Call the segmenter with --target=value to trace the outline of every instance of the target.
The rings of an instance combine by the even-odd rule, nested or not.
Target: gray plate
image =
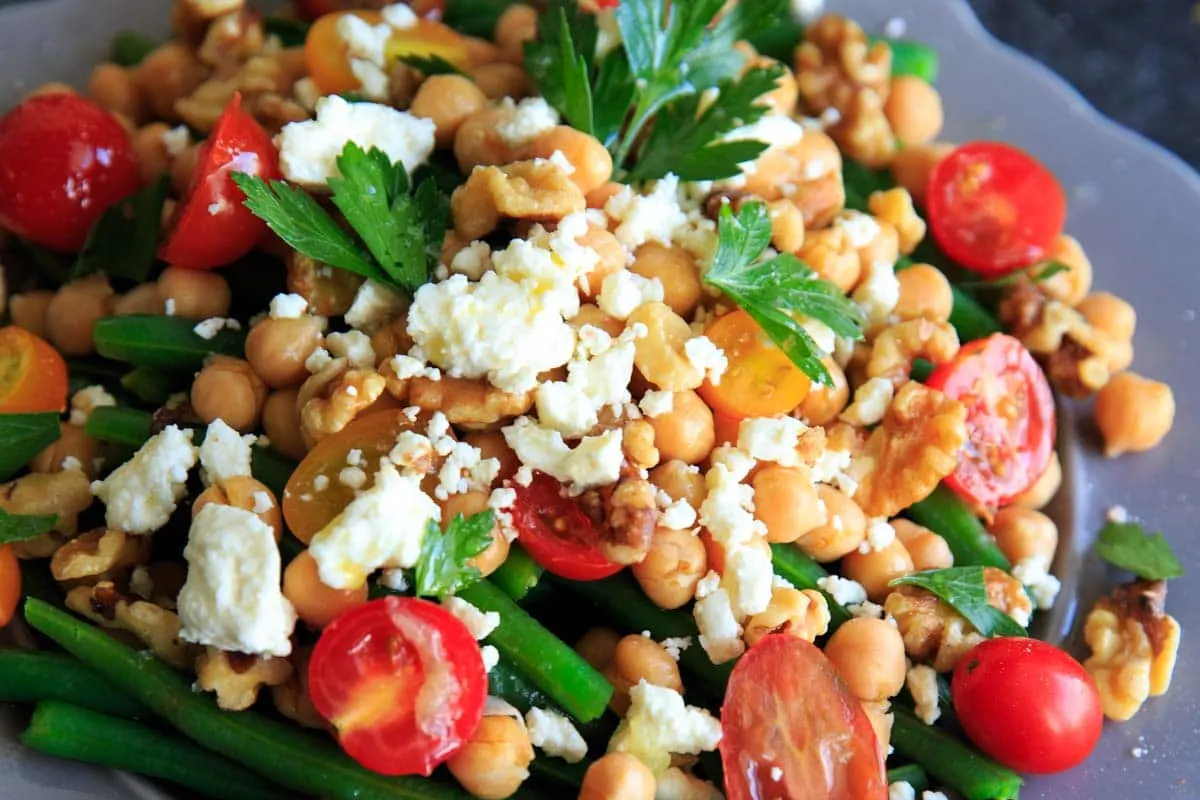
[[[1087,407],[1069,408],[1062,415],[1060,440],[1067,480],[1054,512],[1064,538],[1056,571],[1065,578],[1061,605],[1041,623],[1044,637],[1078,648],[1077,617],[1119,577],[1087,553],[1108,507],[1121,503],[1150,527],[1168,532],[1189,572],[1200,572],[1200,545],[1191,539],[1197,514],[1192,488],[1200,474],[1195,454],[1200,448],[1200,381],[1190,348],[1200,296],[1196,254],[1200,246],[1200,180],[1186,165],[1161,149],[1099,115],[1063,81],[1034,62],[991,39],[962,0],[909,0],[904,17],[911,37],[934,45],[942,55],[941,89],[947,112],[946,138],[955,141],[992,137],[1022,146],[1046,162],[1066,185],[1070,200],[1068,229],[1083,242],[1095,266],[1096,286],[1128,298],[1141,314],[1135,342],[1137,372],[1173,382],[1178,406],[1177,425],[1164,448],[1110,463],[1099,457]],[[1028,800],[1089,800],[1093,798],[1179,798],[1196,796],[1200,772],[1194,752],[1200,739],[1200,686],[1190,678],[1200,658],[1200,639],[1184,634],[1174,688],[1166,698],[1151,700],[1132,722],[1108,725],[1102,743],[1085,767],[1062,776],[1034,779],[1022,796]],[[123,27],[158,35],[166,34],[164,0],[51,0],[0,11],[0,108],[6,108],[28,88],[51,79],[80,84],[106,52],[110,34]],[[0,796],[17,800],[159,796],[113,773],[45,759],[21,750],[12,738],[21,716],[0,707]],[[832,0],[832,5],[877,32],[902,6],[873,0]],[[1187,631],[1200,624],[1200,582],[1175,581],[1168,605]]]

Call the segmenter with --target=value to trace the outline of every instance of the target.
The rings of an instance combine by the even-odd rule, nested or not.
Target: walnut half
[[[178,639],[181,623],[177,615],[150,602],[128,598],[119,591],[113,583],[105,581],[92,586],[79,586],[68,592],[65,603],[68,608],[104,628],[128,631],[145,643],[158,658],[180,669],[190,667],[194,656],[194,648]]]
[[[197,686],[202,690],[215,692],[218,706],[224,710],[237,711],[247,709],[256,702],[261,687],[273,687],[283,684],[291,677],[293,670],[292,664],[287,658],[253,655],[223,651],[213,647],[208,647],[196,661]]]

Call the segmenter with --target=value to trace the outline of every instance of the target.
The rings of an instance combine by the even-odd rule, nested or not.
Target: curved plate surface
[[[1190,537],[1198,515],[1194,487],[1200,479],[1200,372],[1193,365],[1200,283],[1195,254],[1200,248],[1200,178],[1182,162],[1146,140],[1102,117],[1059,77],[987,35],[963,0],[911,0],[904,4],[866,0],[831,0],[830,6],[877,32],[893,17],[905,19],[909,37],[934,45],[941,54],[940,88],[948,117],[944,138],[955,142],[990,137],[1020,145],[1044,160],[1062,180],[1070,200],[1068,230],[1083,242],[1094,265],[1096,286],[1129,299],[1139,312],[1135,366],[1137,372],[1173,383],[1177,405],[1177,425],[1163,448],[1108,463],[1099,454],[1087,406],[1066,409],[1060,424],[1060,445],[1068,482],[1052,510],[1065,539],[1054,571],[1065,578],[1062,602],[1041,624],[1044,637],[1065,642],[1081,655],[1075,617],[1120,577],[1087,552],[1109,506],[1122,505],[1151,529],[1166,531],[1188,571],[1200,572],[1200,542]],[[1082,800],[1139,797],[1193,797],[1200,773],[1194,750],[1200,741],[1200,686],[1193,677],[1200,660],[1200,641],[1188,632],[1200,629],[1200,582],[1174,581],[1168,606],[1185,628],[1174,685],[1166,698],[1152,699],[1131,723],[1108,724],[1101,745],[1085,767],[1060,776],[1032,779],[1022,793],[1024,800]],[[50,0],[0,10],[0,108],[5,108],[40,81],[61,80],[80,86],[92,65],[104,58],[111,34],[125,27],[164,37],[167,17],[163,0]],[[20,714],[0,706],[0,796],[34,800],[110,799],[163,796],[114,773],[42,758],[21,749],[13,739],[23,720]]]

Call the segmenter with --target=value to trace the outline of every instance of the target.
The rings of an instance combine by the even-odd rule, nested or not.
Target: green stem
[[[917,793],[929,787],[928,776],[924,768],[917,764],[910,764],[904,766],[888,770],[886,776],[889,785],[901,782],[908,783]]]
[[[1019,775],[974,751],[954,737],[936,727],[925,725],[909,710],[901,706],[894,706],[894,720],[890,743],[900,755],[921,765],[937,782],[955,790],[968,800],[1012,800],[1018,796],[1022,781]]]
[[[830,633],[852,617],[847,610],[831,596],[818,586],[818,580],[829,575],[822,566],[791,544],[771,544],[773,565],[776,573],[797,588],[820,591],[826,598],[830,613]]]
[[[93,671],[70,656],[43,651],[8,649],[0,649],[0,702],[26,703],[50,700],[86,707],[100,713],[121,717],[140,717],[151,713],[144,705],[119,691]]]
[[[544,570],[518,543],[513,543],[505,561],[489,576],[489,580],[515,601],[521,602],[538,583]]]
[[[284,800],[292,795],[288,792],[274,786],[240,765],[185,740],[131,721],[108,716],[80,707],[54,701],[47,701],[37,704],[29,728],[18,737],[25,746],[61,758],[104,766],[170,781],[205,796],[225,800]]]
[[[940,485],[926,498],[911,505],[904,513],[915,522],[939,534],[945,539],[953,554],[955,566],[967,566],[984,565],[1009,570],[1011,565],[977,517],[954,492],[944,485]]]

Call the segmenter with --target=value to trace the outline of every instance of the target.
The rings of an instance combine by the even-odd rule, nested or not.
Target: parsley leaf
[[[59,439],[60,435],[59,414],[52,412],[35,413],[0,414],[0,480],[5,480],[22,468],[42,450]]]
[[[455,515],[444,533],[434,521],[429,521],[415,570],[415,595],[440,598],[457,592],[481,579],[479,570],[465,562],[485,551],[492,541],[493,513],[489,510],[464,518],[462,514]]]
[[[168,179],[164,176],[106,209],[90,230],[86,241],[74,264],[72,274],[75,278],[101,271],[111,277],[126,278],[140,283],[146,280],[155,262],[163,207],[168,187]]]
[[[452,74],[450,75],[463,75],[462,71],[452,63],[437,54],[419,55],[402,55],[399,60],[403,63],[421,72],[427,76]]]
[[[53,514],[47,515],[20,515],[10,514],[0,509],[0,545],[23,541],[34,538],[51,531],[58,520],[58,516]]]
[[[1164,580],[1183,576],[1185,572],[1162,532],[1149,534],[1138,523],[1123,523],[1109,522],[1101,529],[1095,548],[1098,555],[1110,564],[1129,571],[1145,580]]]
[[[944,601],[967,620],[982,636],[1026,636],[1026,630],[1010,617],[988,603],[983,566],[972,566],[923,571],[894,579],[890,585],[911,585],[928,591]]]
[[[528,72],[549,104],[559,111],[571,126],[588,133],[594,133],[592,88],[591,84],[598,33],[594,15],[580,10],[577,3],[564,0],[553,0],[546,13],[540,15],[538,40],[526,43],[524,64]]]
[[[788,14],[788,0],[742,0],[728,8],[700,46],[687,55],[685,65],[689,82],[699,90],[718,85],[723,80],[735,77],[741,72],[746,62],[745,54],[734,48],[737,42],[749,38],[764,28],[775,28]],[[801,37],[796,36],[791,41],[792,48]],[[786,62],[791,61],[790,55],[780,60]]]
[[[718,247],[704,282],[723,291],[751,316],[796,365],[813,380],[830,386],[831,378],[821,359],[823,354],[802,325],[799,315],[821,322],[842,338],[860,339],[862,335],[863,319],[860,311],[837,287],[819,278],[808,266],[791,254],[782,254],[763,262],[755,263],[770,242],[771,224],[765,205],[761,203],[745,203],[735,216],[729,204],[721,207],[718,228]]]

